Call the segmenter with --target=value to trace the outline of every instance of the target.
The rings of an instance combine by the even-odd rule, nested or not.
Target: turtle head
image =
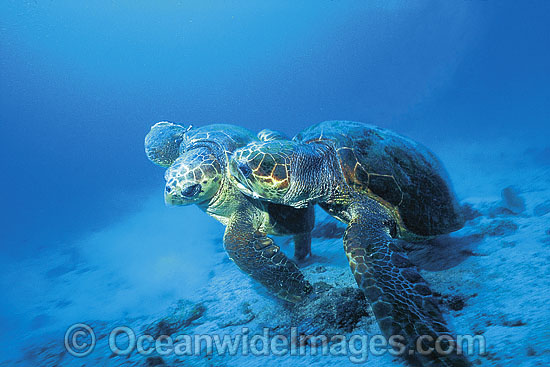
[[[215,153],[211,148],[205,145],[183,152],[167,170],[165,176],[166,183],[165,190],[165,203],[168,205],[177,205],[208,204],[210,200],[214,197],[220,188],[225,171]]]
[[[154,163],[163,167],[170,167],[179,156],[179,151],[184,135],[191,127],[187,128],[183,126],[169,122],[163,121],[164,122],[159,122],[152,126],[151,129],[145,138],[145,151],[148,158]]]
[[[271,140],[273,141],[256,142],[250,143],[246,146],[235,151],[232,156],[229,166],[229,171],[232,180],[241,192],[251,197],[297,208],[307,207],[310,203],[326,200],[332,195],[335,188],[343,179],[339,174],[340,168],[334,147],[329,143],[322,141],[305,143],[287,140]]]
[[[285,201],[291,186],[291,173],[290,169],[295,148],[296,143],[288,140],[274,140],[263,142],[253,142],[244,147],[237,150],[233,153],[229,166],[229,171],[233,181],[236,184],[240,191],[249,196],[276,203],[283,204],[287,204]]]

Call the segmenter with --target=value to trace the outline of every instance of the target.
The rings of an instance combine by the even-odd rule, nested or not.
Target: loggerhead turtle
[[[147,155],[152,162],[168,168],[166,172],[165,201],[167,205],[190,205],[194,204],[226,226],[224,238],[224,246],[230,258],[245,272],[279,297],[291,302],[297,302],[311,291],[311,286],[294,262],[288,259],[274,242],[265,234],[280,235],[294,235],[295,249],[295,257],[301,261],[311,252],[311,233],[314,223],[314,212],[312,208],[298,209],[282,205],[264,202],[247,197],[234,187],[227,175],[227,163],[233,150],[257,139],[250,131],[233,125],[215,124],[197,128],[188,128],[168,122],[160,122],[152,127],[145,140],[145,148]],[[267,135],[283,137],[279,133],[271,132]]]
[[[233,153],[229,171],[241,191],[248,195],[275,203],[302,208],[311,203],[317,203],[330,214],[348,225],[344,235],[344,248],[354,277],[370,303],[382,331],[387,337],[397,335],[403,338],[409,349],[408,359],[424,366],[466,366],[470,364],[465,357],[454,353],[447,355],[435,353],[423,354],[413,349],[417,342],[428,348],[438,336],[449,334],[445,321],[428,285],[404,253],[401,241],[414,241],[458,230],[464,223],[460,209],[442,164],[428,149],[419,144],[390,131],[363,123],[346,121],[326,121],[306,129],[290,141],[278,140],[263,142],[253,142]]]

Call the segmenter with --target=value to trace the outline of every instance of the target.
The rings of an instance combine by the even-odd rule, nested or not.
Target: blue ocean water
[[[441,155],[457,185],[457,192],[463,197],[479,189],[477,196],[500,195],[500,189],[461,158],[459,146],[476,146],[481,157],[496,144],[509,156],[543,166],[550,163],[550,3],[546,1],[338,1],[122,1],[112,0],[82,1],[5,0],[0,5],[0,57],[1,215],[0,235],[1,261],[0,336],[3,341],[45,330],[69,319],[115,317],[140,303],[152,309],[184,294],[191,295],[207,276],[210,259],[206,255],[194,268],[181,270],[181,258],[196,258],[208,251],[220,251],[200,243],[202,236],[221,238],[223,227],[194,207],[168,211],[162,202],[163,170],[149,163],[143,151],[143,138],[153,123],[164,120],[199,126],[215,122],[234,123],[256,131],[270,127],[291,135],[316,122],[334,119],[363,121],[389,128],[420,141]],[[83,285],[68,284],[62,275],[97,270]],[[157,277],[138,273],[145,265],[153,268]],[[48,309],[55,304],[66,310],[53,315]],[[167,280],[186,278],[186,283],[165,285]],[[486,171],[514,169],[488,165]],[[188,247],[181,248],[177,238],[185,238]],[[102,300],[109,295],[108,308]]]

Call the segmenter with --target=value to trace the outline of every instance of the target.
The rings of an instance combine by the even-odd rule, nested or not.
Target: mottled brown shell
[[[306,129],[297,135],[294,140],[304,142],[327,140],[333,144],[337,151],[342,171],[349,186],[391,205],[398,213],[407,230],[417,235],[428,236],[451,232],[462,227],[463,221],[461,210],[444,168],[435,155],[422,145],[388,130],[382,129],[372,125],[348,121],[326,121]]]

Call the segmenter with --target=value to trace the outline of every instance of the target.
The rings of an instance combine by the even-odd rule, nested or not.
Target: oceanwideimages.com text
[[[381,356],[388,353],[394,356],[417,353],[426,355],[432,353],[443,355],[454,353],[468,355],[478,354],[483,356],[486,347],[485,338],[480,335],[458,335],[454,337],[443,335],[434,340],[430,335],[420,336],[414,346],[407,346],[402,335],[394,335],[388,338],[382,335],[355,334],[351,335],[304,335],[299,333],[296,327],[291,327],[289,335],[273,333],[270,328],[263,328],[262,333],[253,333],[245,326],[237,334],[181,334],[172,336],[166,335],[154,336],[146,334],[140,334],[126,326],[112,328],[108,336],[108,347],[113,355],[124,356],[136,352],[143,356],[156,355],[196,356],[216,354],[220,355],[287,356],[317,356],[347,356],[352,363],[362,363],[368,360],[369,356]],[[65,333],[64,343],[67,351],[75,357],[84,357],[92,353],[96,346],[96,336],[94,330],[88,325],[80,323],[71,326]]]

